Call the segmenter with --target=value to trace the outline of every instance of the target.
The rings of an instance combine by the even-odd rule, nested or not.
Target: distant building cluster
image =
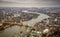
[[[24,10],[20,11],[12,9],[11,10],[9,9],[10,10],[2,9],[0,11],[0,20],[7,20],[14,21],[19,23],[21,21],[19,20],[26,21],[31,20],[32,18],[36,18],[40,15],[36,14],[33,14],[28,12],[26,13],[25,14]]]
[[[13,25],[10,26],[12,26],[17,23],[19,23],[19,25],[18,25],[20,28],[20,32],[19,36],[22,37],[42,37],[42,35],[43,35],[47,36],[45,35],[49,33],[49,37],[50,35],[50,33],[57,32],[59,33],[60,31],[59,32],[60,26],[60,8],[0,8],[0,23],[1,27],[0,25],[0,30],[3,30],[10,25],[11,22]],[[24,24],[21,22],[32,20],[30,19],[35,19],[40,15],[38,14],[28,13],[30,12],[36,12],[46,14],[51,17],[49,18],[43,19],[43,20],[37,23],[33,26],[22,25]],[[3,25],[1,24],[2,22],[3,24]],[[51,31],[53,32],[48,32]],[[37,21],[38,21],[38,20],[37,19]],[[5,23],[3,23],[3,22],[4,22]],[[7,22],[9,23],[6,23]],[[14,22],[15,23],[13,23],[13,22]],[[57,31],[56,32],[56,30],[57,30]],[[52,35],[53,35],[53,34],[52,33]],[[56,36],[57,36],[57,35],[56,34]],[[15,36],[14,35],[14,37],[15,37]]]

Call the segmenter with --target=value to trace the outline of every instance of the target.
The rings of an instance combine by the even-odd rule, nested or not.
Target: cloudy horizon
[[[60,0],[0,0],[0,7],[60,7]]]

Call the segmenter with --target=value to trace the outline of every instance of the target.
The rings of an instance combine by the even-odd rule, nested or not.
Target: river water
[[[20,32],[20,27],[18,26],[13,26],[9,28],[8,28],[3,31],[0,31],[0,37],[13,37],[16,33],[18,35]],[[42,20],[46,18],[50,18],[49,17],[48,15],[37,13],[40,14],[36,19],[33,19],[29,21],[23,22],[23,24],[27,24],[26,25],[28,24],[31,25],[36,24],[36,23],[41,21]]]
[[[39,15],[36,19],[32,19],[28,21],[23,22],[24,25],[27,25],[32,26],[39,22],[40,22],[44,19],[49,18],[51,17],[47,15],[42,13],[34,12],[27,12],[30,13],[39,14]]]
[[[3,31],[0,31],[0,37],[12,37],[17,34],[17,36],[20,32],[20,27],[18,26],[13,26],[9,28],[8,28]]]

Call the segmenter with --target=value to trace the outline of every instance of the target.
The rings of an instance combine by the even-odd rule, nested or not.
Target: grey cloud
[[[36,7],[45,6],[60,6],[60,0],[0,0],[0,5],[1,3],[0,7],[2,4],[2,7],[4,3],[5,6],[9,6],[9,5],[13,6],[17,5],[18,6],[26,6],[30,7],[31,5],[31,7],[38,6]]]

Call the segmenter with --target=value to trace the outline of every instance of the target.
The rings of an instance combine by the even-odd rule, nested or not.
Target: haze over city
[[[0,0],[0,37],[60,37],[60,0]]]
[[[60,7],[60,0],[0,0],[0,7]]]

